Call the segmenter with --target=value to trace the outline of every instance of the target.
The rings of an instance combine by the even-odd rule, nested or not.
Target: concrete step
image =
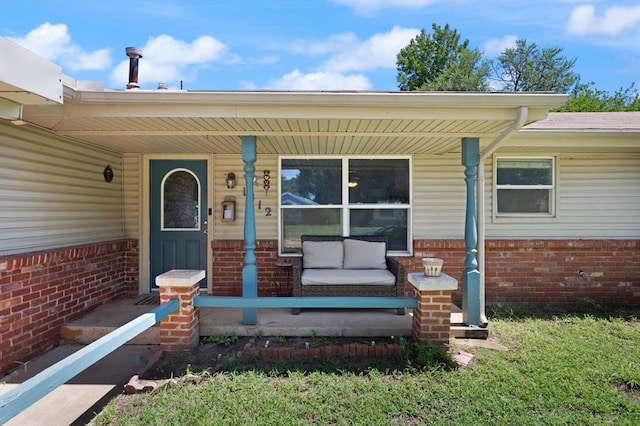
[[[86,325],[79,325],[71,323],[62,326],[60,331],[61,343],[66,344],[72,344],[87,345],[97,340],[118,328],[114,326],[110,327]],[[129,345],[159,345],[160,341],[158,325],[146,330],[125,344]]]

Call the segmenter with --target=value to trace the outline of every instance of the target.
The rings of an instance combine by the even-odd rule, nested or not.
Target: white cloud
[[[91,52],[86,52],[79,45],[72,43],[66,24],[53,24],[46,22],[28,33],[25,37],[19,38],[10,38],[15,42],[43,57],[64,67],[75,71],[94,70],[99,70],[107,68],[111,65],[111,58],[109,49],[101,49]]]
[[[334,72],[363,71],[379,68],[390,68],[395,69],[396,65],[397,55],[400,50],[409,44],[410,40],[419,34],[420,30],[407,28],[396,27],[392,28],[389,32],[381,34],[377,34],[362,42],[353,37],[350,44],[344,44],[340,45],[340,50],[331,58],[324,63],[320,68]]]
[[[371,15],[376,11],[382,9],[417,9],[434,3],[440,0],[333,0],[334,3],[344,5],[352,8],[357,14],[364,15]]]
[[[350,75],[344,75],[339,73],[325,72],[319,72],[304,74],[297,69],[279,78],[268,83],[267,88],[275,90],[367,90],[371,90],[372,85],[366,77],[358,74]]]
[[[632,28],[640,23],[640,6],[629,6],[625,7],[617,6],[613,6],[606,9],[601,17],[596,16],[595,9],[593,5],[582,5],[574,8],[567,23],[566,28],[568,33],[578,35],[586,35],[590,34],[614,36]]]
[[[420,30],[400,27],[395,26],[387,33],[377,34],[364,41],[359,40],[355,34],[351,33],[336,34],[322,41],[296,42],[289,46],[289,50],[297,54],[305,54],[313,56],[330,56],[328,59],[313,69],[313,72],[304,73],[296,69],[280,78],[269,82],[266,88],[278,90],[372,90],[372,84],[368,78],[360,73],[366,71],[377,69],[395,69],[396,65],[397,53],[419,34]]]
[[[138,74],[140,87],[154,86],[159,82],[169,83],[172,88],[180,81],[195,81],[198,71],[209,66],[213,62],[224,59],[227,49],[225,44],[210,36],[201,36],[190,43],[176,39],[168,35],[160,35],[156,37],[150,37],[145,46],[141,47],[143,57],[140,61]],[[114,69],[111,75],[111,81],[116,85],[123,87],[128,83],[129,60],[124,60]],[[231,55],[230,60],[238,63],[239,58]]]
[[[264,56],[258,59],[258,63],[265,65],[269,65],[277,63],[281,60],[279,56],[275,55],[267,55],[269,56]]]
[[[224,54],[226,47],[223,43],[210,36],[202,36],[190,43],[175,39],[168,35],[162,35],[155,37],[150,37],[146,45],[142,48],[144,57],[149,58],[155,63],[160,64],[195,64],[217,60]]]
[[[341,34],[334,34],[324,40],[318,41],[310,41],[304,40],[300,41],[296,41],[286,48],[294,53],[311,56],[319,56],[334,53],[345,49],[349,49],[358,43],[356,35],[352,33],[343,33]]]
[[[514,35],[507,35],[501,38],[495,38],[487,40],[482,46],[481,49],[485,55],[490,56],[497,56],[506,49],[509,48],[515,47],[516,42],[518,37]]]

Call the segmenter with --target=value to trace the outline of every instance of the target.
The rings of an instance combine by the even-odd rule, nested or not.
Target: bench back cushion
[[[385,242],[374,242],[345,238],[343,242],[344,244],[344,260],[343,265],[344,269],[387,269],[386,258],[386,246]]]
[[[343,267],[344,250],[342,241],[303,241],[302,245],[303,261],[303,268],[330,269],[339,269]]]

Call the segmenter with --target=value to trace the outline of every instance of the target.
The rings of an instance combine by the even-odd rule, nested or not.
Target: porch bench
[[[332,297],[350,296],[375,297],[404,297],[405,278],[404,265],[387,255],[388,237],[384,235],[344,237],[334,236],[302,235],[301,239],[303,256],[294,259],[292,268],[293,290],[293,297],[315,297],[319,296]],[[405,315],[405,308],[397,308],[397,315]],[[300,308],[294,308],[291,312],[295,315],[300,313]]]

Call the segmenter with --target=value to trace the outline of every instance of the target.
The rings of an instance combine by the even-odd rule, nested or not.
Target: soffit
[[[124,153],[200,153],[241,154],[241,136],[256,135],[258,153],[301,155],[330,154],[372,155],[385,154],[443,154],[460,151],[460,140],[464,137],[478,137],[485,141],[492,140],[512,124],[521,105],[529,106],[529,122],[545,118],[549,108],[563,103],[567,98],[562,95],[538,94],[515,95],[485,94],[446,94],[395,92],[178,92],[116,92],[67,90],[65,104],[60,106],[25,106],[23,117],[28,122],[53,131],[58,135]]]

